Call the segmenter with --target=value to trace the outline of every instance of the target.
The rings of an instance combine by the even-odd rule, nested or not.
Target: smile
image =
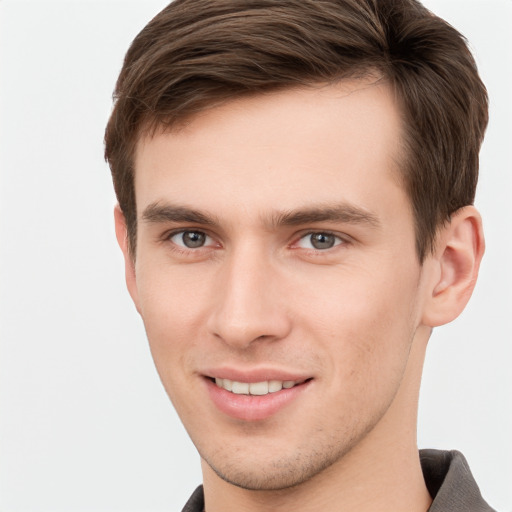
[[[211,376],[204,379],[207,391],[212,402],[220,412],[235,419],[247,422],[260,421],[267,419],[290,405],[306,393],[311,387],[314,379],[295,376],[295,380],[291,380],[293,376],[283,375],[288,380],[270,379],[265,381],[262,372],[253,372],[253,375],[242,377],[241,372],[232,372],[233,379]],[[237,379],[244,378],[253,382],[245,382]]]
[[[305,381],[299,381],[285,380],[287,381],[273,380],[249,383],[247,382],[242,382],[226,379],[216,378],[215,382],[218,387],[235,394],[242,395],[255,395],[259,396],[266,395],[270,393],[275,393],[284,389],[289,389]]]

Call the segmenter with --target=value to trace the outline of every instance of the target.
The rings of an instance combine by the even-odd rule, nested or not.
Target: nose
[[[232,252],[223,262],[217,274],[215,296],[208,324],[209,332],[234,349],[248,349],[254,342],[275,341],[285,338],[291,330],[291,323],[284,284],[280,278],[278,268],[260,251],[255,250],[254,247],[248,246]]]

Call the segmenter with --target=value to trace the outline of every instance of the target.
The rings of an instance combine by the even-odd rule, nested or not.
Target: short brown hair
[[[131,252],[135,255],[137,221],[133,163],[135,146],[143,131],[176,124],[202,110],[234,98],[285,88],[335,82],[342,79],[364,77],[376,72],[390,83],[403,109],[405,158],[400,171],[414,211],[417,251],[420,261],[432,250],[437,230],[459,208],[473,203],[478,175],[478,156],[488,118],[486,89],[479,78],[475,62],[462,35],[443,20],[435,16],[416,0],[175,0],[155,17],[137,36],[128,51],[114,93],[115,104],[105,133],[105,157],[110,165],[117,198],[126,219]]]

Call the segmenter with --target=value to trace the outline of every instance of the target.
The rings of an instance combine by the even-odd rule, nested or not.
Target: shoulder
[[[464,456],[456,450],[449,451],[433,450],[420,450],[420,458],[426,485],[433,499],[429,512],[496,512],[484,500],[470,470],[469,466]]]
[[[201,485],[197,487],[187,502],[181,512],[204,512],[204,499],[203,486]]]

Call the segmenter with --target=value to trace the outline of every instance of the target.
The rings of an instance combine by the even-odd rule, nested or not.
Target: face
[[[301,483],[338,463],[383,423],[405,381],[411,348],[420,322],[423,287],[422,269],[415,253],[414,223],[409,202],[398,178],[401,124],[398,111],[388,87],[359,81],[313,89],[291,90],[231,102],[199,115],[181,129],[140,140],[135,160],[138,225],[137,251],[133,270],[128,267],[128,285],[146,329],[155,364],[165,388],[204,462],[225,480],[249,489],[278,489]]]

